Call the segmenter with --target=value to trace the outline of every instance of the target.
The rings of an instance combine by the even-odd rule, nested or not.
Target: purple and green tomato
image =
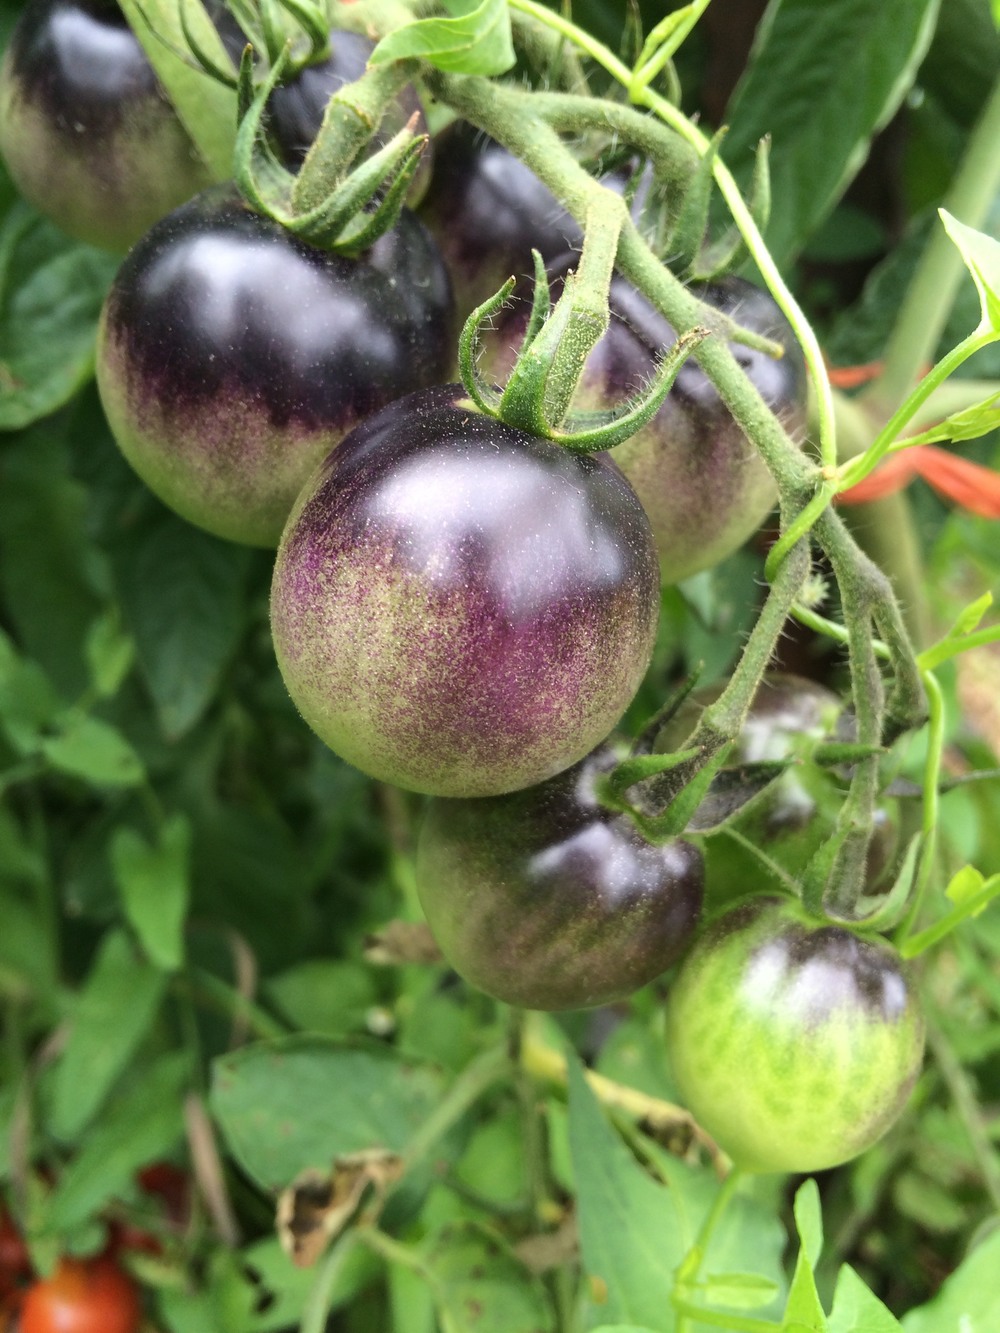
[[[448,277],[429,233],[409,211],[359,259],[349,259],[312,247],[247,206],[230,186],[209,189],[155,225],[127,256],[106,299],[98,335],[97,380],[109,424],[123,454],[150,488],[184,518],[223,538],[258,546],[276,546],[292,503],[314,466],[362,419],[408,391],[443,379],[452,356],[452,305]]]
[[[637,690],[652,653],[659,605],[657,562],[647,519],[630,486],[607,456],[579,456],[477,412],[459,384],[416,392],[369,418],[330,454],[297,501],[279,546],[272,587],[272,629],[278,661],[291,697],[312,729],[344,759],[377,778],[420,792],[461,797],[494,795],[538,783],[577,762],[609,734]]]
[[[922,1064],[925,1024],[912,974],[885,940],[809,918],[793,900],[759,896],[735,906],[714,921],[698,939],[682,965],[667,1001],[667,1037],[670,1062],[681,1096],[697,1120],[741,1168],[755,1172],[811,1172],[838,1165],[860,1154],[884,1134],[900,1115]]]
[[[418,892],[428,923],[446,959],[464,979],[501,1001],[528,1009],[555,1010],[589,1007],[624,998],[663,972],[680,957],[695,931],[702,899],[702,859],[694,844],[679,839],[655,846],[644,840],[629,817],[605,809],[597,800],[594,781],[620,758],[613,747],[604,745],[574,767],[538,786],[501,796],[471,800],[439,798],[430,801],[419,838],[416,871]]]
[[[28,0],[13,31],[0,70],[0,151],[22,195],[73,237],[113,251],[125,251],[157,220],[210,183],[210,176],[165,95],[144,52],[115,0]]]

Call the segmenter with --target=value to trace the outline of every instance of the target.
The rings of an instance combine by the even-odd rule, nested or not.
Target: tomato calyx
[[[359,255],[396,224],[427,143],[427,135],[417,133],[419,118],[415,111],[406,125],[375,153],[357,160],[411,75],[407,62],[377,65],[333,94],[318,134],[299,171],[293,173],[280,160],[267,135],[268,103],[278,86],[288,76],[292,47],[285,45],[260,87],[254,87],[254,54],[249,46],[242,55],[237,92],[239,125],[234,156],[234,178],[247,203],[310,244],[349,257]]]
[[[530,317],[517,358],[502,392],[485,383],[477,369],[478,347],[481,332],[515,289],[512,278],[492,298],[472,312],[463,329],[459,349],[460,373],[470,398],[483,413],[515,428],[583,453],[605,451],[627,439],[651,419],[666,398],[684,361],[709,335],[709,329],[698,327],[681,336],[662,358],[649,385],[619,407],[604,411],[575,413],[570,409],[588,356],[607,329],[609,321],[609,291],[624,205],[610,190],[606,201],[590,210],[580,265],[566,276],[558,301],[553,306],[544,262],[538,250],[534,250],[535,284]]]

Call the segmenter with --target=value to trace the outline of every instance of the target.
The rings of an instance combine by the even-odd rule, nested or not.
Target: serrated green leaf
[[[266,1189],[279,1190],[307,1167],[328,1167],[335,1157],[376,1147],[402,1151],[441,1094],[441,1080],[432,1069],[406,1064],[381,1048],[354,1048],[316,1037],[299,1036],[250,1046],[214,1061],[210,1105],[239,1164]]]
[[[932,427],[913,436],[908,436],[889,452],[895,452],[900,449],[942,441],[954,442],[977,439],[1000,427],[1000,395],[994,394],[970,407],[954,413]]]
[[[819,1299],[814,1273],[823,1245],[822,1216],[818,1190],[815,1180],[809,1178],[797,1191],[794,1202],[794,1212],[800,1246],[782,1325],[783,1333],[822,1333],[826,1328],[826,1317]]]
[[[420,19],[397,29],[381,40],[368,61],[371,65],[400,59],[418,57],[446,72],[487,76],[503,74],[513,66],[515,59],[506,0],[483,0],[475,7],[460,0],[449,0],[446,5],[454,17]]]
[[[854,1270],[845,1265],[840,1268],[834,1296],[832,1310],[828,1320],[828,1333],[898,1333],[902,1326],[886,1307],[870,1290]]]
[[[110,698],[116,694],[130,671],[135,655],[134,642],[122,630],[117,612],[110,608],[92,624],[85,641],[85,652],[94,690],[99,698]]]
[[[141,760],[132,747],[116,728],[98,718],[73,713],[64,723],[59,734],[42,740],[41,751],[50,764],[63,773],[80,778],[99,786],[132,786],[144,780],[144,768]]]
[[[949,236],[957,248],[976,286],[981,311],[980,330],[984,332],[991,331],[1000,337],[1000,244],[990,236],[961,222],[944,209],[939,209],[939,215]]]
[[[183,931],[189,896],[189,862],[191,830],[188,820],[181,814],[167,820],[160,831],[158,844],[151,846],[132,828],[122,827],[115,831],[110,848],[111,862],[126,915],[149,958],[160,968],[171,972],[181,966],[184,958]]]
[[[0,630],[0,725],[15,749],[24,756],[38,751],[43,729],[48,727],[64,706],[46,674],[38,664],[24,658],[18,653],[10,639]]]
[[[674,1272],[687,1249],[670,1192],[646,1175],[607,1123],[574,1055],[569,1058],[569,1135],[578,1199],[578,1214],[584,1270],[593,1279],[599,1279],[606,1296],[600,1311],[603,1318],[652,1326],[670,1331],[674,1326],[671,1298],[674,1287]]]
[[[987,591],[982,596],[966,606],[956,619],[948,635],[957,637],[973,632],[979,625],[983,617],[993,604],[993,594]]]
[[[184,1092],[191,1079],[191,1061],[185,1052],[175,1052],[136,1072],[122,1094],[111,1101],[84,1140],[77,1155],[65,1166],[44,1211],[45,1228],[57,1232],[67,1232],[96,1214],[113,1197],[127,1189],[138,1169],[168,1154],[184,1134],[182,1109]]]
[[[740,1273],[736,1274],[713,1274],[696,1284],[695,1288],[707,1304],[723,1306],[739,1310],[758,1309],[771,1303],[780,1293],[779,1285],[770,1279],[757,1274]]]
[[[0,269],[4,276],[4,298],[0,304],[0,430],[18,430],[46,416],[67,402],[93,374],[96,325],[104,298],[120,260],[70,238],[21,201],[12,208],[0,228]]]
[[[890,119],[908,90],[933,35],[938,0],[844,0],[834,5],[819,5],[813,0],[771,0],[757,33],[748,68],[726,112],[730,130],[723,156],[745,184],[753,171],[752,155],[762,136],[772,135],[770,170],[774,197],[783,204],[771,217],[765,239],[779,264],[787,263],[831,209],[864,160],[872,135]]]
[[[71,1143],[95,1115],[153,1023],[165,990],[166,976],[138,954],[124,931],[118,930],[105,935],[70,1017],[70,1035],[55,1070],[50,1126],[55,1136]]]
[[[125,625],[134,637],[140,668],[149,686],[164,733],[170,740],[181,737],[195,724],[215,695],[223,672],[234,655],[246,622],[247,588],[251,556],[247,548],[226,543],[198,530],[151,501],[149,511],[122,535],[112,552]]]

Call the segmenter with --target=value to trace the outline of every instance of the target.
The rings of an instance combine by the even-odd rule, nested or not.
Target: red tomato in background
[[[139,1293],[133,1281],[110,1259],[103,1257],[93,1260],[61,1259],[52,1276],[38,1281],[27,1290],[22,1311],[20,1333],[138,1333],[141,1320]]]

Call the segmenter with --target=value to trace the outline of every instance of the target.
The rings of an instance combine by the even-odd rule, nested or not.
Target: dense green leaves
[[[16,430],[44,417],[68,401],[93,373],[96,324],[101,305],[117,266],[117,260],[82,243],[72,241],[21,202],[11,209],[0,227],[0,430]]]
[[[909,88],[933,33],[939,0],[851,0],[819,7],[811,0],[772,0],[757,33],[750,64],[726,112],[731,129],[722,153],[744,181],[751,179],[753,150],[761,137],[771,135],[770,167],[773,197],[779,201],[765,235],[778,262],[790,260],[825,216],[859,166],[874,132],[886,123]]]

